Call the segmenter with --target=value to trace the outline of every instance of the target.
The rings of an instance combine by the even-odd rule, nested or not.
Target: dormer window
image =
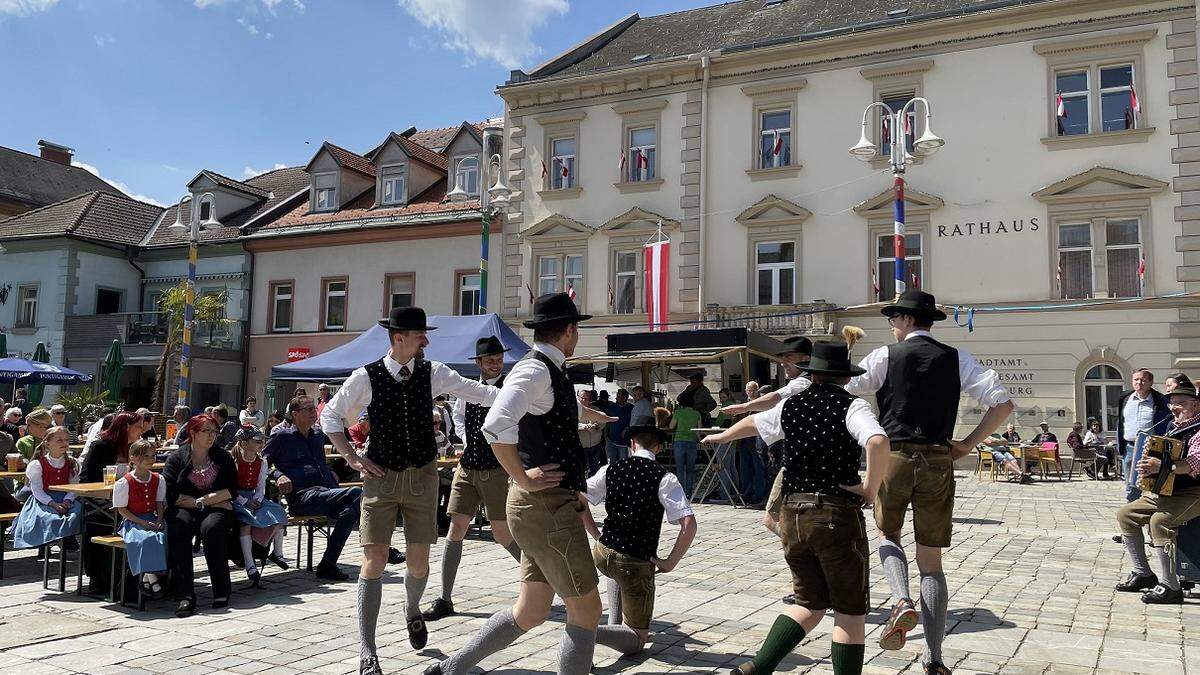
[[[337,191],[337,175],[334,173],[326,173],[314,175],[314,211],[331,211],[336,210],[338,206]]]
[[[404,166],[383,167],[381,177],[381,196],[380,204],[385,205],[397,205],[405,203],[407,197],[405,181],[406,173]]]
[[[199,203],[199,220],[202,222],[209,220],[212,215],[212,201],[209,199],[202,199]]]
[[[455,175],[456,185],[460,187],[470,196],[479,196],[479,174],[480,164],[478,158],[473,156],[468,156],[457,159]]]

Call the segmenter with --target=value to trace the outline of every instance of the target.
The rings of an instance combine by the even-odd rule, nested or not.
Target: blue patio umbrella
[[[18,358],[0,358],[0,382],[6,383],[11,382],[21,385],[41,384],[68,385],[92,382],[92,375],[60,366]]]

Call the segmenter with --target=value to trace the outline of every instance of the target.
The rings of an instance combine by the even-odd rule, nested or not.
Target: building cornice
[[[409,224],[403,227],[385,226],[359,226],[303,230],[288,229],[271,236],[255,235],[244,240],[246,250],[255,253],[312,248],[316,249],[332,246],[351,245],[479,235],[481,219],[477,217],[468,219],[458,218],[452,221],[420,224]],[[502,223],[497,219],[491,222],[489,232],[502,233]]]

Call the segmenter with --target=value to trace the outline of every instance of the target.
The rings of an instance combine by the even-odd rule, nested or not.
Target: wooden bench
[[[107,536],[95,536],[90,539],[90,544],[103,547],[109,548],[111,553],[110,564],[110,581],[107,598],[109,602],[117,601],[122,607],[126,606],[125,599],[126,581],[128,577],[125,568],[125,542],[120,535],[111,535]],[[137,606],[138,611],[145,611],[145,598],[140,580],[137,584],[138,593]]]
[[[5,542],[8,527],[13,523],[19,514],[17,513],[4,513],[0,515],[0,579],[4,579],[4,540]]]
[[[319,534],[328,540],[332,527],[332,523],[328,517],[317,515],[311,516],[289,516],[287,526],[298,526],[300,531],[297,537],[297,549],[296,564],[299,565],[301,558],[301,549],[305,533],[308,535],[307,544],[307,551],[306,570],[311,571],[313,567],[312,563],[314,547],[313,539],[315,534]]]

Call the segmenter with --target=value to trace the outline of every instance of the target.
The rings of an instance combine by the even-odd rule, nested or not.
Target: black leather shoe
[[[1127,578],[1115,586],[1115,590],[1119,592],[1138,592],[1152,589],[1158,584],[1158,580],[1155,574],[1151,573],[1146,573],[1140,574],[1136,572],[1130,572]]]
[[[427,628],[423,619],[419,616],[406,622],[410,645],[417,650],[423,649],[427,645],[428,633]]]
[[[1151,590],[1142,595],[1142,602],[1148,604],[1183,604],[1183,593],[1181,589],[1177,590],[1171,589],[1162,584],[1158,584]]]
[[[359,675],[384,675],[379,665],[377,657],[373,656],[369,656],[360,658]]]
[[[423,675],[443,675],[443,671],[441,668],[440,663],[435,663],[429,666],[423,671]]]
[[[176,617],[181,618],[192,616],[195,612],[195,599],[189,598],[178,602],[175,612]]]
[[[435,599],[428,609],[422,612],[422,618],[426,621],[435,621],[455,615],[453,603],[440,597]]]
[[[317,577],[321,579],[340,582],[349,580],[349,575],[341,570],[335,565],[318,565],[315,572]]]
[[[250,586],[248,587],[262,589],[261,581],[262,573],[256,569],[252,572],[246,574],[250,582]]]
[[[389,547],[388,564],[398,564],[406,562],[406,555],[397,549],[397,548]]]
[[[925,665],[924,669],[925,675],[951,675],[951,671],[946,666],[940,662],[932,662]]]
[[[289,569],[290,565],[286,559],[276,553],[272,553],[267,556],[266,560],[283,570]]]
[[[795,593],[784,596],[783,595],[782,602],[785,604],[791,605],[795,605]]]
[[[212,609],[226,609],[229,605],[229,598],[227,597],[222,599],[214,599],[211,605]]]

